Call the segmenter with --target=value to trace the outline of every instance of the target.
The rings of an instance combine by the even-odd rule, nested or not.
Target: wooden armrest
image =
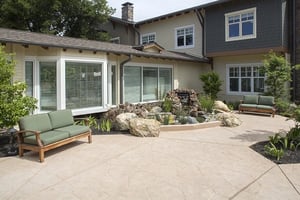
[[[35,134],[36,140],[39,146],[41,147],[45,146],[42,143],[41,139],[40,138],[40,131],[28,130],[20,130],[22,131],[18,131],[17,134],[18,142],[19,144],[24,143],[24,134],[27,133],[31,133]]]
[[[241,104],[245,101],[242,100],[240,100],[240,104]]]

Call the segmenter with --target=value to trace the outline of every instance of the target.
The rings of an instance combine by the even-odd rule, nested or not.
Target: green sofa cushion
[[[246,104],[258,104],[258,95],[245,95],[243,99],[243,103]]]
[[[255,104],[240,104],[240,108],[255,108],[258,106]]]
[[[50,119],[52,124],[53,129],[54,129],[66,126],[73,125],[74,123],[74,121],[71,110],[57,110],[59,111],[55,111],[48,113]]]
[[[48,114],[45,113],[43,114],[29,115],[21,118],[19,121],[19,126],[20,130],[31,130],[43,132],[51,130],[52,128],[51,122],[49,118]],[[32,133],[26,133],[27,137],[29,135],[32,135]]]
[[[272,96],[260,96],[259,99],[259,103],[257,104],[261,105],[265,105],[272,106],[274,105],[274,97]]]
[[[70,137],[86,132],[90,131],[89,130],[89,127],[85,126],[77,125],[69,125],[71,126],[62,127],[54,130],[66,132],[68,132]]]
[[[58,131],[48,131],[40,134],[41,142],[42,140],[43,145],[47,145],[61,140],[65,139],[69,137],[69,133],[68,132]],[[37,145],[35,134],[24,138],[24,143],[30,144]]]
[[[275,109],[271,106],[263,105],[257,105],[258,110],[259,109],[268,110],[273,110]]]

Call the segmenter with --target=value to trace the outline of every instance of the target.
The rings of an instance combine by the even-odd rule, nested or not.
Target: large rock
[[[122,113],[118,115],[117,114],[116,121],[117,124],[116,125],[118,129],[122,131],[129,130],[129,121],[134,118],[137,118],[137,115],[134,113]]]
[[[223,111],[228,112],[230,112],[230,110],[226,104],[221,101],[215,101],[214,104],[214,109]]]
[[[232,113],[220,113],[216,114],[216,119],[221,121],[224,126],[233,127],[240,126],[242,122],[237,116]]]
[[[129,121],[130,133],[133,135],[141,137],[158,137],[160,132],[160,123],[156,120],[152,119],[134,118]]]
[[[161,113],[162,112],[162,108],[158,106],[153,107],[150,111],[150,113]]]

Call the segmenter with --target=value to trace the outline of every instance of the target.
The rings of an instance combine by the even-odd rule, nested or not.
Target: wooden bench
[[[44,152],[61,146],[77,140],[81,138],[88,137],[88,142],[91,143],[92,141],[91,129],[87,126],[75,125],[71,110],[60,110],[47,113],[25,116],[19,120],[19,125],[20,131],[17,132],[19,153],[19,156],[22,157],[24,153],[24,150],[34,151],[39,153],[39,158],[40,162],[44,162]]]
[[[254,112],[270,114],[273,118],[275,115],[276,110],[275,107],[274,97],[270,96],[254,95],[246,95],[242,98],[244,99],[240,101],[239,108],[239,112],[245,112],[243,111],[250,112]]]

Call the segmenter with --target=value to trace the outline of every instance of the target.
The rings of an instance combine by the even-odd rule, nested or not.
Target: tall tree
[[[2,27],[24,30],[28,30],[34,32],[48,33],[73,37],[85,38],[97,40],[107,40],[108,35],[100,30],[99,29],[99,25],[106,22],[111,15],[116,11],[113,8],[109,7],[106,0],[0,0],[0,23]]]

